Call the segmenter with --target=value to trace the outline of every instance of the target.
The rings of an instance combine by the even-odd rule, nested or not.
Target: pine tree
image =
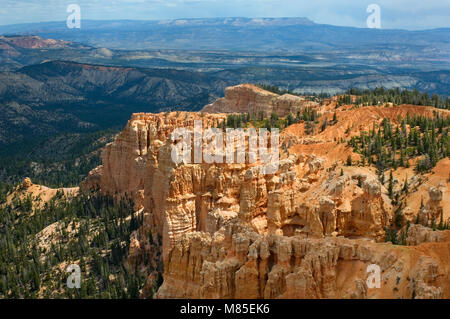
[[[287,117],[287,125],[289,126],[295,123],[295,120],[292,114],[293,113],[289,113]]]
[[[390,175],[388,187],[388,192],[389,196],[391,199],[392,200],[394,195],[393,182],[393,174],[391,169],[390,174]]]
[[[408,183],[408,178],[406,175],[402,191],[406,194],[408,194],[408,188],[409,190]]]
[[[443,217],[443,211],[441,211],[440,223],[439,224],[438,229],[441,230],[445,230],[446,226],[445,228]]]
[[[322,132],[326,129],[327,125],[327,118],[326,116],[321,127],[321,130]]]
[[[352,166],[352,159],[351,155],[348,155],[347,160],[347,164],[346,162],[347,166]]]

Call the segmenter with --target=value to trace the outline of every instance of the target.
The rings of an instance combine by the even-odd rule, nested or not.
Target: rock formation
[[[243,84],[226,88],[224,98],[219,99],[213,103],[206,106],[202,109],[202,112],[213,113],[247,113],[259,115],[262,111],[266,116],[270,116],[272,112],[280,116],[285,116],[291,113],[295,115],[297,111],[307,107],[317,106],[317,103],[310,101],[303,97],[290,94],[279,95],[262,89],[256,86],[249,84]]]
[[[429,195],[429,200],[427,204],[420,210],[418,215],[419,223],[426,226],[431,226],[432,224],[437,225],[442,218],[443,220],[443,208],[441,203],[443,196],[443,191],[438,187],[430,187],[428,191]]]
[[[448,268],[449,256],[448,252],[440,260],[427,256],[412,247],[398,249],[389,244],[378,244],[365,240],[354,240],[332,237],[317,239],[272,235],[264,236],[247,229],[241,225],[234,223],[213,234],[198,232],[186,234],[175,244],[165,265],[164,282],[157,294],[157,298],[400,298],[440,298],[449,293]],[[372,264],[379,265],[381,272],[380,289],[367,287],[367,267]],[[448,242],[426,247],[436,253],[448,247]]]
[[[406,244],[410,246],[415,246],[427,242],[438,242],[443,240],[444,232],[434,231],[427,227],[425,227],[419,224],[413,224],[415,225],[410,225],[408,231],[407,230]]]
[[[42,209],[47,202],[48,202],[58,194],[67,196],[68,197],[72,197],[76,196],[79,192],[79,187],[65,188],[51,188],[41,185],[33,183],[29,177],[26,177],[13,191],[6,196],[6,204],[14,204],[16,198],[22,201],[29,199],[31,199],[32,209]]]
[[[236,164],[174,163],[170,155],[177,142],[171,139],[170,134],[177,127],[193,128],[194,120],[201,120],[204,127],[218,127],[227,114],[209,114],[174,112],[157,114],[134,113],[125,128],[103,152],[101,166],[91,172],[81,188],[85,191],[95,187],[111,195],[132,197],[137,208],[144,211],[144,225],[133,235],[128,261],[136,266],[144,254],[161,255],[164,263],[164,282],[155,295],[159,298],[437,298],[450,295],[448,241],[443,241],[447,236],[422,235],[417,226],[410,228],[407,240],[410,246],[394,246],[384,242],[384,228],[391,224],[393,211],[386,189],[378,182],[376,173],[367,168],[343,168],[326,158],[306,153],[282,151],[278,171],[273,174],[260,174],[260,162]],[[372,264],[381,266],[381,289],[367,287],[367,266]],[[428,210],[438,209],[438,192],[432,190]],[[144,298],[154,283],[155,274],[151,273],[143,292]],[[151,252],[156,247],[148,244],[149,233],[159,249],[159,253]],[[232,98],[232,89],[223,102]],[[420,249],[418,244],[428,245],[426,250]],[[267,101],[276,97],[268,93]],[[258,102],[255,109],[263,106]]]
[[[22,187],[20,188],[25,190],[32,186],[33,184],[30,178],[28,177],[26,177],[22,182],[21,186]]]

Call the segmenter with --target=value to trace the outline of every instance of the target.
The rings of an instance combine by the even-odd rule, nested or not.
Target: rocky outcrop
[[[174,246],[165,265],[164,282],[157,294],[157,298],[399,298],[438,298],[449,292],[448,270],[449,254],[439,260],[423,255],[413,247],[398,249],[389,244],[378,244],[364,240],[354,240],[330,237],[318,239],[258,234],[236,223],[232,223],[215,234],[196,232],[184,235]],[[367,286],[368,273],[366,268],[370,265],[377,265],[380,269],[380,287],[376,288]],[[437,251],[448,244],[441,243],[441,247],[428,247]]]
[[[71,198],[78,195],[79,191],[79,187],[67,188],[51,188],[41,185],[33,183],[29,177],[25,177],[21,183],[14,188],[11,192],[7,194],[5,203],[0,204],[0,206],[6,205],[10,205],[16,209],[21,212],[29,212],[29,210],[24,210],[23,205],[16,206],[17,200],[18,198],[21,201],[27,201],[31,199],[31,204],[32,210],[43,209],[48,202],[56,197],[67,196],[65,197]]]
[[[393,210],[385,188],[378,181],[374,172],[365,168],[348,168],[345,172],[325,158],[309,154],[291,154],[281,151],[278,170],[269,175],[261,173],[261,162],[236,164],[230,163],[183,162],[176,164],[171,157],[172,151],[179,141],[170,139],[171,132],[178,127],[192,128],[195,120],[202,121],[204,127],[219,127],[227,114],[210,114],[174,112],[157,114],[134,113],[125,128],[105,150],[102,156],[103,165],[92,171],[83,184],[83,189],[98,188],[103,192],[118,196],[130,196],[144,216],[144,225],[132,235],[128,262],[135,266],[140,264],[145,256],[160,257],[164,264],[164,281],[157,294],[159,298],[363,298],[381,297],[386,298],[436,297],[449,295],[449,283],[446,277],[449,255],[445,254],[437,260],[435,252],[448,249],[448,242],[436,242],[416,236],[412,227],[408,236],[411,246],[401,248],[380,242],[384,240],[384,228],[391,224]],[[377,264],[382,270],[382,288],[375,290],[367,286],[367,265]],[[143,297],[154,288],[155,273],[151,273],[143,292]],[[412,245],[431,245],[426,252]],[[149,243],[149,233],[154,244]],[[425,261],[417,263],[423,256]]]
[[[410,246],[415,246],[427,242],[438,242],[442,240],[445,232],[437,231],[433,231],[431,228],[425,227],[419,224],[415,224],[409,226],[406,239],[406,244]]]
[[[442,218],[443,220],[443,208],[441,203],[443,196],[443,192],[441,187],[430,187],[428,191],[429,195],[429,201],[425,206],[421,208],[418,214],[418,220],[422,225],[426,226],[437,225]]]
[[[262,112],[266,117],[271,115],[271,113],[275,113],[280,116],[285,116],[291,113],[295,115],[297,111],[307,107],[317,106],[318,104],[308,100],[303,97],[287,94],[279,95],[262,89],[256,86],[249,84],[242,84],[235,86],[226,88],[224,98],[219,99],[203,108],[201,112],[214,113],[247,113],[258,116]]]
[[[33,185],[33,184],[30,178],[28,177],[27,177],[22,181],[21,188],[22,189],[27,189]]]
[[[326,176],[323,159],[310,155],[299,156],[282,154],[276,174],[262,174],[258,164],[209,164],[205,163],[191,164],[175,164],[170,156],[175,143],[170,138],[170,133],[177,127],[193,128],[194,120],[204,121],[204,127],[216,126],[226,115],[202,115],[195,113],[146,114],[139,113],[134,115],[113,143],[107,145],[102,155],[102,166],[92,171],[83,185],[84,189],[99,187],[102,192],[120,196],[130,196],[134,201],[137,209],[144,207],[144,213],[149,230],[162,238],[164,255],[168,254],[176,239],[186,233],[197,231],[215,232],[229,220],[237,218],[250,224],[257,232],[289,236],[298,235],[317,238],[334,233],[352,236],[363,236],[380,239],[390,218],[385,210],[380,185],[371,180],[364,183],[364,191],[350,202],[350,211],[337,210],[323,201],[319,203],[313,188],[319,186]],[[342,201],[335,193],[338,204]],[[304,196],[297,196],[303,192]]]
[[[347,236],[358,236],[380,238],[384,237],[384,233],[383,228],[390,224],[390,220],[392,217],[391,207],[389,201],[382,196],[380,183],[376,179],[364,180],[362,187],[364,192],[359,196],[356,196],[351,202],[351,217],[346,221],[345,234]]]

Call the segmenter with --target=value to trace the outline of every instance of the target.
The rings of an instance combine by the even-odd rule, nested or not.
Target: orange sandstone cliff
[[[285,116],[290,113],[295,114],[301,109],[305,107],[311,107],[319,105],[315,102],[309,101],[303,97],[287,94],[279,95],[262,89],[254,85],[248,84],[241,84],[236,86],[226,88],[225,93],[225,97],[218,100],[206,106],[202,110],[202,112],[213,113],[241,113],[260,114],[261,111],[267,116],[271,116],[271,113],[275,113],[280,116]]]
[[[384,242],[385,228],[392,224],[394,210],[385,188],[380,182],[374,169],[367,167],[344,167],[344,160],[352,151],[333,137],[353,134],[365,121],[357,118],[348,130],[349,122],[345,121],[313,136],[305,136],[302,124],[295,124],[281,132],[279,170],[274,174],[260,174],[259,162],[252,164],[175,164],[170,157],[175,143],[169,135],[177,127],[193,127],[194,120],[201,120],[204,127],[217,127],[226,118],[225,114],[173,112],[156,114],[134,113],[125,128],[103,152],[102,165],[91,172],[81,187],[84,191],[94,188],[118,196],[132,196],[137,209],[144,214],[144,224],[133,236],[127,262],[142,267],[143,255],[162,261],[163,283],[156,293],[157,298],[450,298],[450,231],[434,231],[422,225],[411,224],[406,234],[406,245],[394,245]],[[442,212],[448,218],[447,203],[442,199],[448,197],[448,176],[431,174],[413,196],[429,196],[429,200],[423,208],[410,207],[411,216],[433,216]],[[250,104],[253,109],[272,112],[277,106],[271,93],[254,89],[240,101],[239,90],[228,90],[225,99],[203,108],[214,113],[230,100],[239,101],[227,108],[228,112],[244,112],[245,106]],[[342,109],[340,119],[352,118],[356,112],[374,115],[366,121],[381,120],[384,109],[367,107],[356,110]],[[367,267],[374,264],[381,268],[380,289],[367,286]],[[155,274],[149,274],[143,298],[154,283]],[[443,159],[437,167],[448,165],[449,159]],[[287,108],[281,114],[291,111]]]

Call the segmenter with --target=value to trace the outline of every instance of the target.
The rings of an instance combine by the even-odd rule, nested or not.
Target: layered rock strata
[[[224,98],[219,99],[203,108],[201,112],[214,113],[248,113],[258,115],[262,113],[266,116],[270,116],[272,112],[280,116],[285,116],[291,113],[295,115],[297,111],[307,107],[314,107],[319,105],[315,102],[310,101],[303,97],[290,94],[279,95],[262,89],[256,86],[249,84],[243,84],[226,88]]]
[[[384,228],[391,224],[393,210],[385,189],[370,169],[345,170],[323,158],[308,154],[291,154],[287,151],[281,152],[278,170],[273,174],[261,174],[260,163],[223,164],[211,163],[175,163],[170,155],[177,142],[171,139],[171,132],[178,127],[192,128],[195,120],[202,121],[204,127],[219,127],[227,115],[174,112],[157,114],[134,113],[125,128],[105,150],[102,156],[103,164],[91,172],[81,189],[99,188],[102,192],[120,196],[131,196],[139,210],[144,213],[144,225],[133,235],[129,263],[139,264],[143,255],[157,255],[161,252],[164,263],[164,282],[156,296],[162,298],[359,298],[373,297],[437,298],[449,295],[448,260],[449,242],[440,240],[446,236],[425,235],[425,240],[416,228],[412,228],[407,240],[411,245],[426,242],[427,250],[420,250],[416,247],[395,246],[376,243],[384,240]],[[367,288],[367,267],[372,263],[382,268],[382,288],[375,290]],[[148,240],[150,234],[160,251],[155,254]],[[153,283],[150,278],[143,295]],[[437,254],[447,248],[447,254]]]
[[[157,298],[441,298],[448,296],[450,287],[448,275],[449,253],[441,253],[450,246],[448,242],[444,243],[425,244],[429,254],[424,253],[415,247],[400,247],[385,243],[379,244],[370,241],[331,237],[318,239],[272,235],[265,236],[234,223],[213,234],[198,232],[186,234],[177,242],[165,264],[164,282],[157,294]],[[380,269],[380,288],[370,286],[368,269],[369,265],[377,265]]]

